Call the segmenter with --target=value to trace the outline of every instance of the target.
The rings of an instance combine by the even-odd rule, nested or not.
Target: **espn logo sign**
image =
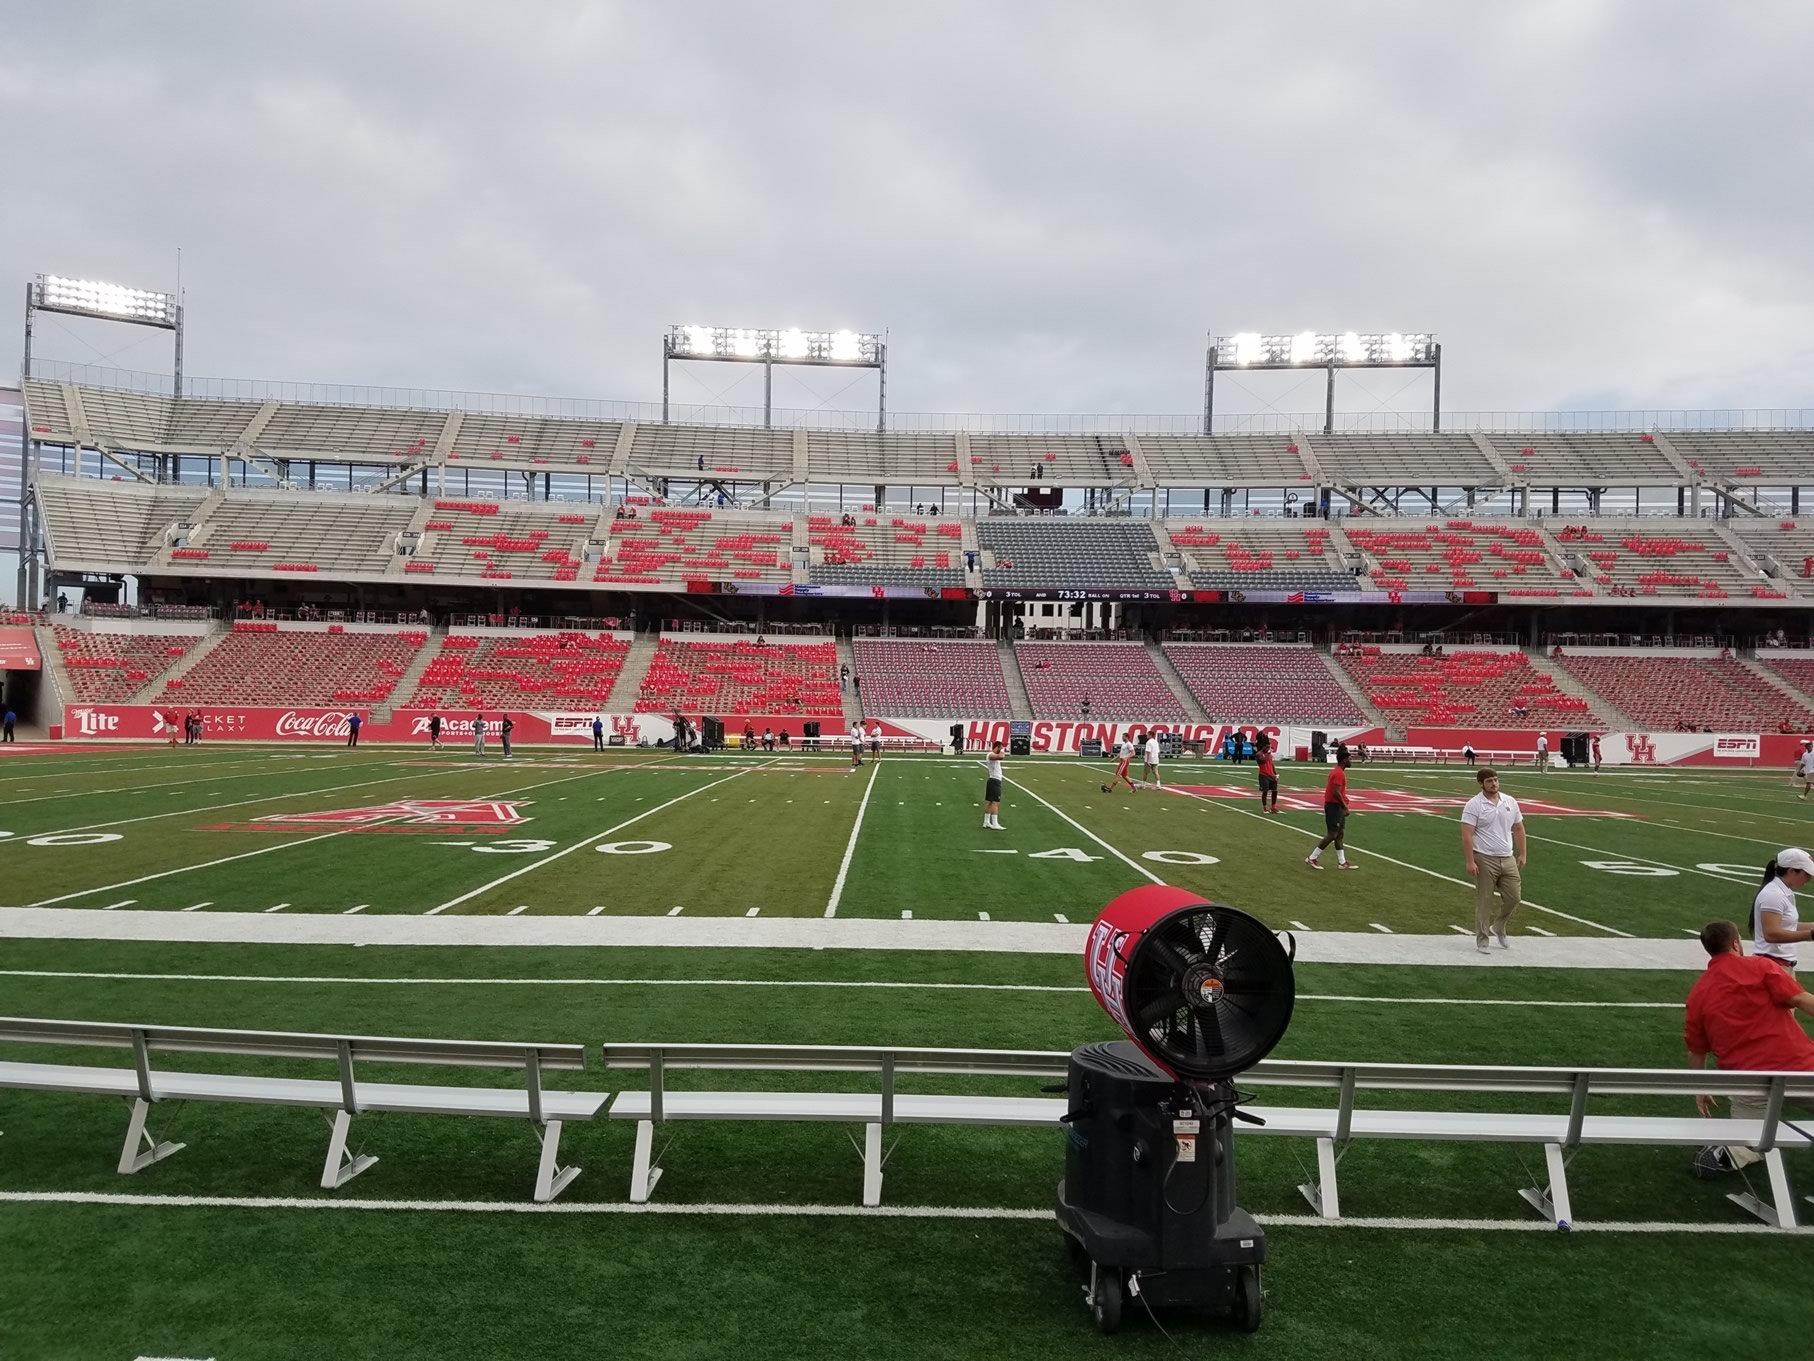
[[[1761,754],[1761,738],[1756,735],[1731,735],[1716,737],[1713,749],[1713,757],[1721,759],[1757,759]]]

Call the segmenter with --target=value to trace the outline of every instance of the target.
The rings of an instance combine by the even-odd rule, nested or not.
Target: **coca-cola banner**
[[[349,730],[348,718],[353,709],[275,709],[201,706],[199,711],[202,717],[204,738],[270,741],[315,740],[345,740]],[[180,733],[184,715],[192,711],[179,706],[111,705],[70,705],[65,708],[64,732],[65,738],[118,740],[167,739],[173,731]],[[376,735],[375,725],[368,729]]]

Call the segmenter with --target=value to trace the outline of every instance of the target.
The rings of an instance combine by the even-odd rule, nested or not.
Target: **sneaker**
[[[1359,868],[1356,862],[1343,862],[1338,865],[1338,869],[1351,871]]]
[[[1324,868],[1319,861],[1315,859],[1308,858],[1303,862],[1312,869],[1320,871]]]
[[[1006,831],[1005,827],[998,823],[994,824],[992,829],[998,831]]]
[[[1476,945],[1477,952],[1485,956],[1490,953],[1489,948],[1486,942],[1477,940]]]
[[[1501,949],[1509,949],[1509,942],[1505,928],[1502,925],[1493,929],[1493,934],[1497,942]]]
[[[1697,1177],[1703,1179],[1713,1179],[1735,1170],[1728,1147],[1724,1145],[1706,1145],[1697,1150],[1693,1163],[1693,1169]]]

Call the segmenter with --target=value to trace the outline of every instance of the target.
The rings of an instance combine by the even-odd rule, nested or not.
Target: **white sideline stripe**
[[[1300,828],[1288,823],[1278,823],[1272,819],[1233,805],[1229,802],[1191,793],[1178,788],[1175,792],[1197,800],[1206,805],[1266,822],[1271,825],[1320,840],[1315,830]],[[1404,861],[1382,853],[1349,845],[1346,849],[1357,854],[1363,854],[1454,884],[1471,889],[1475,886],[1465,880]],[[1620,938],[1635,939],[1633,934],[1524,899],[1521,905],[1587,926]]]
[[[268,913],[273,913],[281,911],[290,906],[288,902],[282,902],[263,910]]]
[[[1374,922],[1369,924],[1373,929],[1383,934],[1394,934],[1390,928],[1380,923]]]
[[[605,905],[596,905],[587,912],[586,916],[597,916],[605,911]]]
[[[1463,927],[1459,925],[1451,924],[1449,930],[1465,936],[1470,936],[1474,933],[1467,928]]]
[[[512,916],[517,916],[527,911],[527,905],[521,905],[509,910],[505,915]]]
[[[1300,921],[1295,920],[1291,920],[1289,924],[1297,930],[1308,932],[1313,929]]]
[[[1053,1210],[1043,1207],[882,1206],[724,1203],[530,1201],[429,1201],[325,1198],[144,1195],[113,1192],[0,1191],[0,1203],[95,1205],[171,1208],[275,1209],[354,1212],[443,1212],[497,1214],[698,1216],[764,1218],[935,1219],[1052,1222]],[[1555,1225],[1535,1218],[1491,1219],[1394,1217],[1356,1217],[1331,1220],[1309,1214],[1257,1214],[1254,1218],[1267,1227],[1424,1231],[1557,1233]],[[1814,1236],[1814,1225],[1785,1229],[1761,1223],[1636,1221],[1575,1222],[1574,1233],[1793,1235]]]
[[[828,918],[836,916],[867,809],[880,767],[879,762],[871,764],[871,774],[858,808],[855,820],[823,915]]]
[[[1555,933],[1551,932],[1539,927],[1531,926],[1524,928],[1531,933],[1547,937],[1554,937]]]
[[[746,768],[686,792],[562,850],[499,877],[468,892],[428,910],[425,915],[436,915],[584,848],[604,840],[615,833],[691,797],[749,773]],[[566,777],[570,779],[587,777],[582,775]],[[603,773],[596,770],[587,774]]]
[[[1163,884],[1164,880],[1084,826],[1027,786],[1011,777],[1005,777],[1005,783],[1011,785],[1027,794],[1074,828],[1079,831],[1151,882],[1157,884]],[[1088,769],[1087,763],[1077,762]]]
[[[192,912],[197,911],[212,905],[211,901],[204,901],[182,909],[185,912]]]
[[[345,910],[344,915],[350,915],[359,913],[365,910],[370,904],[359,904]]]
[[[130,906],[138,901],[135,899],[127,899],[116,903],[107,905],[103,910],[113,910]]]
[[[1068,994],[1086,994],[1087,986],[923,981],[529,977],[400,977],[229,975],[40,970],[0,970],[0,977],[16,977],[138,981],[213,982],[314,985],[331,984],[355,985],[653,987],[837,988]],[[1335,1003],[1528,1007],[1576,1009],[1647,1009],[1680,1011],[1680,1001],[1622,1001],[1428,997],[1298,993],[1297,1000]]]

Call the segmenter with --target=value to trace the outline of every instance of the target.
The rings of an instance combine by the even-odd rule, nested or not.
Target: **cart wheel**
[[[1263,1316],[1263,1303],[1260,1268],[1256,1265],[1239,1267],[1235,1284],[1235,1302],[1233,1310],[1233,1321],[1239,1329],[1250,1332],[1255,1331],[1260,1327]]]
[[[1097,1266],[1095,1280],[1095,1287],[1091,1303],[1092,1315],[1097,1329],[1104,1334],[1114,1333],[1120,1325],[1124,1301],[1124,1289],[1118,1271]]]

